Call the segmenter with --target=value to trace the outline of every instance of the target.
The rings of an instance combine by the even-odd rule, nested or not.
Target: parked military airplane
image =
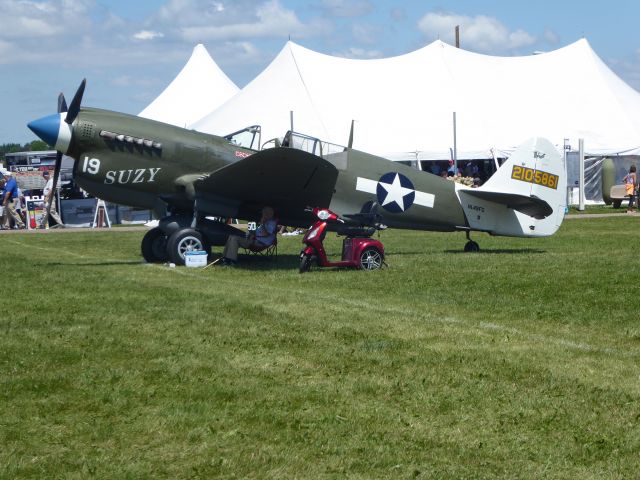
[[[312,221],[307,206],[327,207],[346,217],[353,226],[381,224],[396,228],[441,231],[465,231],[467,236],[465,251],[479,251],[479,245],[470,239],[469,231],[481,231],[496,235],[531,237],[552,235],[559,227],[564,217],[566,176],[562,156],[546,139],[534,138],[521,145],[481,188],[470,188],[383,158],[352,149],[352,135],[347,149],[290,131],[281,143],[274,139],[274,147],[260,150],[260,127],[254,126],[224,137],[209,135],[138,117],[100,109],[80,107],[85,84],[84,79],[67,110],[63,94],[58,99],[58,113],[28,123],[30,129],[59,152],[54,177],[56,182],[63,152],[75,159],[74,177],[78,185],[95,196],[111,202],[154,210],[160,219],[159,226],[149,231],[142,240],[142,253],[147,262],[171,260],[183,264],[185,251],[223,245],[228,235],[241,233],[220,218],[258,219],[263,205],[273,206],[281,224],[306,227]]]

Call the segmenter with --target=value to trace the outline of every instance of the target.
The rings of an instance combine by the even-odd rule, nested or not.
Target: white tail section
[[[458,194],[470,227],[474,230],[484,230],[496,235],[523,236],[547,236],[555,233],[563,221],[566,204],[566,173],[563,157],[549,141],[543,138],[533,138],[518,147],[512,155],[482,187],[476,189],[458,188]]]

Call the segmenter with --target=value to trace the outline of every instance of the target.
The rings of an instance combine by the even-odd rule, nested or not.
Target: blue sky
[[[291,0],[168,0],[164,1],[116,0],[0,0],[0,92],[4,114],[0,116],[0,142],[26,142],[36,138],[25,126],[28,121],[54,112],[58,93],[62,90],[70,100],[82,78],[86,77],[88,82],[83,105],[137,114],[162,91],[181,69],[197,43],[203,43],[216,62],[238,86],[242,87],[258,74],[275,56],[289,38],[306,47],[323,53],[354,58],[378,58],[402,54],[419,48],[438,38],[452,44],[455,25],[461,25],[461,46],[468,50],[494,55],[528,55],[535,51],[553,50],[585,37],[599,56],[628,84],[640,92],[640,40],[637,23],[640,18],[640,2],[629,0],[612,0],[608,2],[560,1],[489,1]]]

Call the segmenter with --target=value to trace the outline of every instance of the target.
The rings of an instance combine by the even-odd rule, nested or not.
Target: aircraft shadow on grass
[[[547,253],[546,250],[528,248],[512,249],[484,249],[480,252],[476,252],[475,255],[482,254],[543,254]],[[465,253],[465,252],[458,250],[446,250],[443,252],[450,254],[456,254]]]
[[[268,270],[297,270],[300,262],[300,255],[296,254],[280,254],[272,257],[256,255],[239,254],[236,268],[244,270],[253,270],[257,271]],[[209,269],[217,269],[226,268],[217,265],[212,265]]]
[[[110,261],[107,260],[99,262],[51,262],[44,264],[52,267],[58,267],[56,266],[65,267],[73,266],[80,267],[103,267],[119,265],[141,265],[141,262],[139,260],[131,261]]]

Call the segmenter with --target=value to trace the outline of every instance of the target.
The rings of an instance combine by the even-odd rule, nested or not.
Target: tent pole
[[[457,137],[456,116],[456,112],[453,112],[453,149],[454,171],[454,176],[457,175],[458,170],[457,163]]]
[[[567,171],[567,160],[568,152],[570,149],[569,139],[564,137],[563,148],[563,156],[565,175],[568,180]],[[566,191],[566,196],[565,203],[566,205],[565,210],[565,214],[569,212],[569,210],[572,200],[572,189],[567,180]]]
[[[293,111],[290,111],[290,130],[293,134],[294,130],[293,113]]]
[[[584,139],[580,137],[579,142],[579,208],[580,212],[585,210],[585,167],[584,144]]]

